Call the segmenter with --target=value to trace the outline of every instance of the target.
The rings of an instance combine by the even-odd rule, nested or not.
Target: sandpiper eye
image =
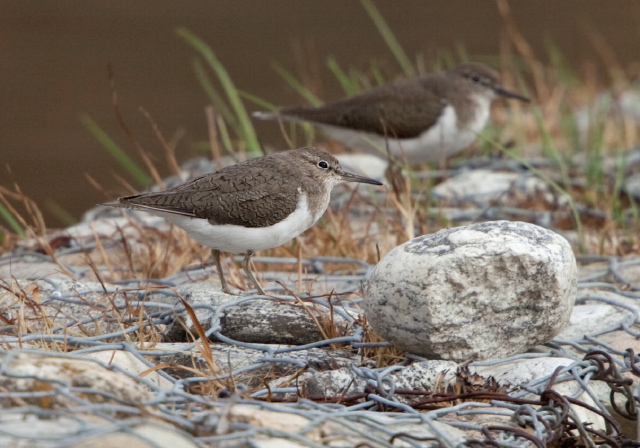
[[[327,162],[325,161],[322,161],[318,162],[317,166],[323,169],[327,169],[329,166]]]
[[[472,76],[471,78],[473,82],[479,83],[481,80],[481,78],[477,76]]]

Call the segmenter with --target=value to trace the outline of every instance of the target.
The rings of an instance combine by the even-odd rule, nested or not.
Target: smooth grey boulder
[[[197,283],[176,288],[193,309],[198,320],[204,331],[208,331],[211,327],[216,311],[221,306],[225,307],[220,314],[220,333],[231,339],[248,343],[304,345],[326,339],[319,324],[334,325],[341,335],[347,333],[348,323],[338,315],[331,316],[327,309],[320,307],[304,308],[296,304],[281,302],[276,302],[271,299],[254,298],[246,301],[240,297],[219,292],[209,283]],[[193,335],[197,334],[192,318],[187,311],[181,311],[167,328],[163,337],[163,342],[181,342],[190,341],[193,337],[187,335],[187,330]],[[181,306],[179,299],[173,298],[166,302]],[[154,300],[167,300],[155,296]]]
[[[449,229],[416,238],[394,249],[379,262],[366,284],[363,305],[368,320],[375,331],[386,340],[407,351],[427,358],[460,361],[500,358],[523,352],[539,344],[546,343],[563,330],[568,323],[577,290],[577,268],[574,255],[568,242],[560,235],[535,225],[519,222],[497,221]]]
[[[280,303],[267,299],[256,299],[225,310],[221,318],[221,333],[229,338],[244,342],[268,344],[303,345],[321,341],[327,338],[322,333],[322,324],[330,325],[331,319],[329,311],[323,308],[307,309],[292,303]],[[347,323],[339,315],[333,315],[334,323],[339,334],[345,334]]]

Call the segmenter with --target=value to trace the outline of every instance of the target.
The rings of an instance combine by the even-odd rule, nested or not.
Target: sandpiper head
[[[301,172],[310,177],[331,187],[343,182],[351,182],[364,183],[376,185],[382,185],[382,183],[376,180],[350,173],[344,171],[338,160],[331,154],[323,149],[312,147],[305,147],[294,151],[296,156],[301,160]]]
[[[463,78],[467,84],[475,91],[482,95],[488,95],[493,99],[499,96],[510,98],[518,99],[525,102],[531,102],[528,98],[514,92],[507,90],[502,86],[498,72],[490,68],[483,64],[470,62],[461,64],[448,71]]]

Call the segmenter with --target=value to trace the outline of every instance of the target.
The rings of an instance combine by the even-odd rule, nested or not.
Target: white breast
[[[310,213],[306,194],[300,194],[296,210],[282,221],[269,227],[252,228],[235,225],[212,225],[205,219],[187,217],[170,213],[153,211],[154,214],[164,217],[186,231],[190,237],[202,244],[223,251],[238,254],[278,247],[299,235],[313,225],[325,211],[328,204],[328,197],[326,206],[314,216]]]
[[[466,128],[471,131],[475,134],[477,134],[482,131],[487,124],[489,120],[490,116],[490,108],[492,99],[484,95],[475,95],[474,100],[476,107],[476,113],[475,118]]]

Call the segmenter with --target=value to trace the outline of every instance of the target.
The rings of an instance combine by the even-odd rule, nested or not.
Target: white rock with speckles
[[[407,351],[427,358],[460,361],[500,358],[523,352],[539,344],[548,342],[565,328],[568,323],[577,290],[577,268],[574,255],[568,242],[560,235],[535,225],[519,222],[497,221],[449,229],[416,238],[394,249],[379,262],[366,284],[363,305],[368,320],[376,332],[388,341]]]

